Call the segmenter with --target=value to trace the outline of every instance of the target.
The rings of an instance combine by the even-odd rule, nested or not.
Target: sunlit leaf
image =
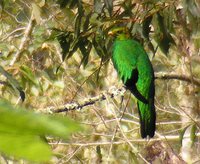
[[[195,124],[193,124],[191,128],[190,138],[191,138],[192,144],[193,146],[196,138],[196,135],[197,125]]]
[[[15,108],[9,103],[4,101],[0,101],[0,151],[6,154],[35,161],[42,161],[50,159],[51,153],[50,148],[40,136],[44,136],[48,135],[65,139],[69,137],[70,133],[75,132],[81,129],[79,125],[73,121],[68,118],[64,117],[44,115],[26,111],[21,108]]]
[[[181,130],[181,132],[179,134],[179,141],[182,146],[182,144],[183,138],[186,131],[190,125],[187,126]]]
[[[35,21],[36,19],[37,24],[40,24],[41,18],[41,12],[40,8],[36,3],[32,3],[32,11]]]
[[[28,112],[22,109],[16,109],[8,103],[4,102],[0,102],[0,131],[3,131],[9,133],[15,133],[20,132],[20,134],[42,135],[49,135],[56,136],[64,138],[67,138],[70,132],[80,129],[80,127],[72,121],[65,117],[66,118],[56,116],[36,114],[31,112]]]
[[[102,4],[101,0],[94,0],[94,12],[98,13],[99,15],[102,11],[103,7],[103,2]]]
[[[21,86],[17,80],[9,73],[5,70],[4,69],[4,68],[0,66],[0,73],[4,75],[7,79],[9,84],[11,85],[14,90],[19,92],[20,96],[22,101],[24,101],[25,97],[25,92],[23,91]]]
[[[23,158],[28,160],[37,162],[46,161],[50,160],[52,153],[49,145],[44,142],[43,141],[39,136],[22,134],[13,134],[0,132],[0,152],[2,152],[6,154],[6,155],[13,156],[17,158]]]
[[[38,86],[39,84],[39,83],[36,77],[33,73],[34,72],[30,69],[31,68],[25,65],[23,65],[20,67],[20,71],[26,79],[27,79],[35,85]]]
[[[129,163],[139,163],[138,159],[136,154],[131,151],[129,151]]]
[[[105,5],[108,11],[110,16],[112,15],[113,9],[113,0],[104,0]]]
[[[167,28],[166,24],[164,22],[164,17],[158,12],[156,15],[156,20],[157,24],[154,24],[154,28],[156,29],[155,32],[155,39],[157,42],[160,49],[161,49],[163,53],[167,55],[170,47],[172,45],[170,44],[175,44],[175,43],[172,37]]]
[[[81,30],[82,18],[84,14],[84,12],[83,7],[81,2],[79,2],[78,5],[78,10],[77,17],[75,19],[75,25],[74,29],[75,27],[75,32],[74,32],[76,39],[79,35]]]

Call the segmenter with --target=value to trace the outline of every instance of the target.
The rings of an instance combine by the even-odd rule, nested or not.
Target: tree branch
[[[53,113],[57,113],[66,112],[74,110],[79,110],[83,108],[84,107],[95,104],[97,102],[101,101],[106,100],[107,97],[112,98],[119,95],[124,95],[124,93],[126,90],[123,86],[122,88],[116,89],[113,88],[110,90],[97,96],[90,98],[88,98],[84,100],[81,102],[77,102],[67,103],[63,105],[55,107],[54,106],[48,107],[44,109],[38,109],[43,113],[48,113],[52,114]],[[189,76],[173,74],[161,73],[156,73],[155,75],[156,79],[169,80],[171,79],[180,80],[195,84],[195,85],[200,86],[200,80],[196,78],[191,79]]]
[[[194,78],[195,77],[191,78],[192,77],[184,75],[180,75],[172,73],[171,74],[167,73],[155,73],[155,77],[156,79],[169,80],[171,79],[184,81],[187,82],[192,83],[198,86],[200,86],[200,79]]]
[[[95,104],[97,102],[101,101],[106,100],[107,97],[112,98],[119,95],[124,95],[124,93],[126,90],[125,88],[121,88],[119,89],[114,88],[104,93],[101,93],[100,95],[90,98],[88,98],[79,103],[77,102],[68,103],[57,107],[56,108],[52,106],[53,107],[49,107],[45,109],[41,109],[38,111],[41,111],[43,113],[51,113],[49,114],[55,113],[66,112],[74,110],[79,110],[86,106]]]
[[[54,143],[50,143],[50,145],[57,145],[74,146],[92,146],[105,145],[109,145],[113,144],[114,145],[127,144],[127,142],[125,141],[119,141],[111,142],[107,141],[109,142],[100,142],[84,143],[60,143],[62,142],[58,143],[56,142]],[[178,135],[168,135],[166,136],[161,136],[157,138],[151,138],[150,140],[140,139],[131,139],[128,141],[135,143],[145,143],[149,142],[147,143],[158,141],[175,141],[180,140],[180,136]],[[198,133],[197,132],[196,137],[200,137],[200,133]],[[187,136],[183,136],[186,137],[190,137],[189,135],[185,135]]]
[[[33,16],[33,13],[28,24],[25,30],[24,35],[22,39],[20,46],[19,44],[19,48],[18,50],[14,56],[10,63],[10,66],[12,66],[15,62],[20,56],[20,55],[24,50],[28,43],[30,39],[30,36],[32,32],[33,28],[35,24],[35,20]]]

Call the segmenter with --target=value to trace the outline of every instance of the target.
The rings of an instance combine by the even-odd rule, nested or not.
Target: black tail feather
[[[156,117],[155,108],[153,104],[151,107],[151,114],[150,121],[148,121],[144,119],[142,119],[141,112],[139,109],[140,123],[140,130],[141,136],[142,138],[146,138],[148,135],[151,139],[154,136],[156,128]],[[138,105],[138,110],[139,108],[139,103]]]

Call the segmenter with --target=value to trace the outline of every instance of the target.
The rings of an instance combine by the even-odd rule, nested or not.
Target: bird
[[[114,40],[112,48],[112,57],[111,57],[114,67],[117,71],[118,75],[127,89],[136,97],[137,101],[137,105],[140,121],[140,133],[142,138],[151,138],[154,136],[156,128],[156,113],[154,103],[155,89],[154,78],[155,80],[153,67],[147,54],[142,45],[137,41],[133,38],[128,27],[115,27],[108,32],[108,35],[114,36]]]

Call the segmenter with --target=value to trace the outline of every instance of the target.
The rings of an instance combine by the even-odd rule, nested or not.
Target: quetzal
[[[115,36],[115,40],[113,45],[112,54],[112,61],[117,72],[127,89],[131,91],[131,92],[137,99],[137,104],[139,112],[140,122],[140,130],[142,139],[148,137],[146,136],[152,137],[154,136],[155,130],[156,115],[154,103],[155,86],[154,85],[154,73],[152,65],[149,59],[147,54],[141,44],[135,40],[132,39],[128,28],[124,27],[119,27],[110,31],[109,34]]]

